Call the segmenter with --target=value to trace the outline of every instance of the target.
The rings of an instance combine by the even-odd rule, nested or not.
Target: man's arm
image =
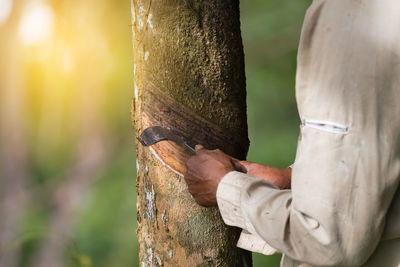
[[[190,158],[186,163],[187,171],[185,175],[185,179],[187,183],[189,191],[195,198],[198,204],[205,206],[213,206],[217,205],[216,193],[218,185],[224,176],[230,172],[236,171],[260,178],[271,183],[278,188],[283,189],[289,189],[291,181],[291,168],[278,169],[265,165],[244,161],[240,161],[227,155],[218,149],[214,150],[209,150],[205,149],[200,145],[196,145],[195,150],[196,154]]]
[[[264,165],[247,161],[234,161],[233,162],[237,171],[245,173],[252,176],[266,180],[273,184],[281,189],[291,189],[291,178],[292,168],[290,167],[281,169],[272,167],[267,165]]]
[[[339,1],[315,0],[307,13],[299,51],[297,77],[297,97],[300,116],[303,122],[298,149],[292,175],[291,190],[280,190],[270,182],[239,172],[231,171],[218,181],[217,201],[222,215],[226,223],[240,227],[260,237],[292,259],[316,265],[331,266],[358,266],[363,264],[373,252],[380,239],[384,226],[386,213],[399,184],[400,162],[400,108],[398,104],[400,97],[400,51],[398,34],[400,3],[396,0]]]

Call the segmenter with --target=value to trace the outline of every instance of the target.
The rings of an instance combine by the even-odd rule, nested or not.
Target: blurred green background
[[[68,0],[0,0],[0,238],[0,266],[122,266],[138,266],[136,230],[136,177],[133,133],[130,116],[130,108],[133,95],[133,69],[130,1],[98,0],[72,1]],[[297,48],[303,17],[310,0],[250,0],[241,2],[241,21],[246,60],[248,118],[251,143],[248,160],[279,167],[290,165],[295,155],[299,121],[296,108],[294,87]],[[267,257],[254,253],[254,266],[278,266],[279,256]]]

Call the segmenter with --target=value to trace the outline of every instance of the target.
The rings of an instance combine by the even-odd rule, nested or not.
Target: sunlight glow
[[[34,2],[26,7],[23,12],[19,27],[19,34],[23,42],[28,45],[39,45],[43,43],[52,34],[54,23],[54,17],[52,9],[47,5],[41,2]]]
[[[74,60],[70,52],[68,51],[64,51],[62,63],[64,72],[69,73],[74,67]]]
[[[11,12],[13,4],[13,0],[0,0],[0,25],[4,23],[8,18]]]

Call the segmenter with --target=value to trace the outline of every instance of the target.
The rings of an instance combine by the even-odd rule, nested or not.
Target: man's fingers
[[[205,148],[200,144],[197,144],[195,147],[195,151],[198,152],[203,149]]]
[[[240,161],[232,158],[231,161],[233,165],[235,168],[235,170],[240,172],[247,173],[247,169],[245,165],[241,164],[244,161]]]
[[[238,162],[246,168],[247,168],[251,167],[249,166],[255,164],[253,162],[245,161],[240,161]]]

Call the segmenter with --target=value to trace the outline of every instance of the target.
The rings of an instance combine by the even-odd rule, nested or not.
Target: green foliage
[[[116,266],[138,266],[138,246],[136,236],[136,229],[137,225],[136,218],[135,170],[134,165],[134,153],[133,148],[127,151],[123,151],[121,155],[113,161],[98,182],[93,185],[92,191],[86,198],[84,207],[82,207],[70,246],[74,249],[67,253],[66,258],[72,258],[79,261],[80,266],[97,266],[101,267]],[[89,263],[92,265],[81,265],[84,263]],[[73,264],[70,266],[78,266]]]

